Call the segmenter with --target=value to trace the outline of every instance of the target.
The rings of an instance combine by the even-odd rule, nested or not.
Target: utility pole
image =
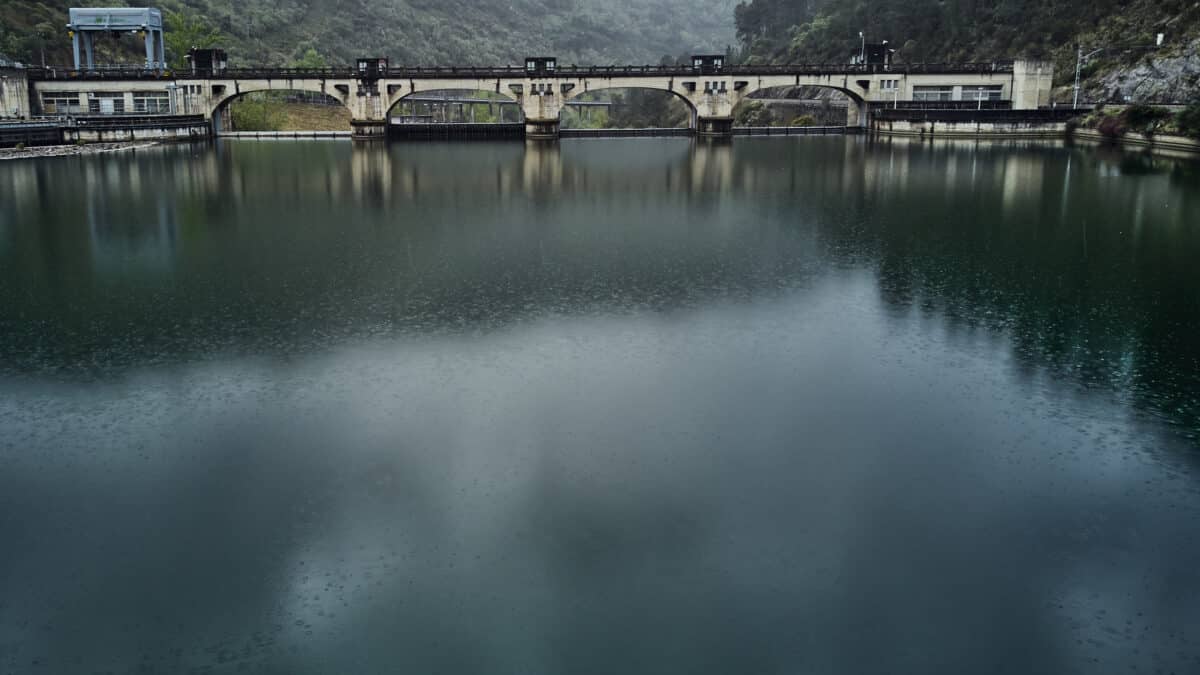
[[[1109,49],[1157,49],[1161,47],[1165,38],[1165,33],[1158,33],[1156,37],[1156,45],[1111,46],[1098,48],[1085,55],[1083,52],[1083,44],[1077,45],[1077,63],[1075,76],[1073,110],[1078,108],[1081,85],[1081,75],[1082,65],[1088,60],[1098,54]]]

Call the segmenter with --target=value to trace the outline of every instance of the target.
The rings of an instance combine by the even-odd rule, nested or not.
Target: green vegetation
[[[324,58],[318,52],[315,48],[309,47],[304,52],[299,59],[297,59],[290,64],[293,68],[314,69],[325,68],[329,65]]]
[[[225,38],[217,28],[208,23],[206,19],[192,12],[180,11],[166,14],[164,21],[166,30],[164,39],[169,64],[172,68],[181,69],[187,66],[185,58],[191,48],[210,48],[225,45]]]
[[[394,64],[519,64],[525,56],[539,54],[557,55],[564,64],[656,63],[662,53],[723,50],[734,41],[732,18],[734,0],[524,0],[518,3],[495,3],[464,0],[163,0],[149,4],[186,18],[189,37],[174,37],[170,47],[176,63],[193,43],[201,47],[211,28],[223,35],[233,65],[250,63],[283,66],[304,60],[312,48],[330,64],[349,65],[359,56],[388,56]],[[4,0],[0,2],[0,51],[18,60],[34,63],[41,57],[35,27],[43,23],[53,28],[46,47],[48,62],[61,65],[71,62],[71,47],[64,27],[69,6],[135,4],[116,0]],[[137,63],[141,46],[135,37],[100,41],[100,60],[107,62]]]
[[[763,102],[754,100],[750,100],[738,106],[735,112],[735,124],[738,126],[771,126],[774,118]]]
[[[1086,128],[1093,129],[1110,138],[1119,138],[1130,132],[1151,136],[1158,134],[1180,135],[1200,139],[1200,103],[1194,103],[1176,114],[1167,108],[1138,104],[1127,106],[1106,106],[1093,111],[1081,120],[1080,125]]]
[[[1054,59],[1060,83],[1068,82],[1074,75],[1076,43],[1099,46],[1121,44],[1152,44],[1158,31],[1167,31],[1169,47],[1161,55],[1187,49],[1188,42],[1200,35],[1200,3],[1189,0],[746,0],[735,7],[736,31],[742,47],[742,59],[751,62],[807,62],[844,63],[860,48],[859,31],[865,31],[868,41],[890,40],[899,62],[985,61],[1010,57]],[[1092,73],[1145,58],[1147,51],[1111,51],[1100,54],[1088,67]]]
[[[1176,115],[1175,125],[1179,133],[1194,139],[1200,140],[1200,102],[1194,102]]]
[[[230,104],[229,109],[232,116],[234,131],[278,131],[283,129],[287,121],[287,115],[283,109],[283,102],[270,94],[262,93],[255,93],[246,95]]]

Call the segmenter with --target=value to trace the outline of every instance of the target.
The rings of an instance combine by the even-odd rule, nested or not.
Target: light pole
[[[1082,44],[1077,46],[1077,63],[1075,75],[1074,94],[1073,109],[1077,109],[1078,105],[1081,85],[1081,70],[1084,62],[1103,51],[1110,49],[1156,49],[1161,47],[1165,38],[1165,33],[1158,33],[1156,37],[1156,44],[1151,46],[1147,45],[1139,46],[1123,46],[1101,47],[1092,51],[1085,55]]]

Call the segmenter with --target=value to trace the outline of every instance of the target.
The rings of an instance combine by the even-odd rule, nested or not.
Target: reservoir
[[[0,675],[116,673],[418,674],[1200,673],[1200,163],[1102,147],[1037,143],[817,137],[706,142],[685,138],[356,145],[335,141],[227,142],[0,164]]]

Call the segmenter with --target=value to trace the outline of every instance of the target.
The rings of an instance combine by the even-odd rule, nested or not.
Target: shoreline
[[[54,157],[62,157],[79,156],[139,150],[154,147],[161,144],[156,141],[127,141],[125,142],[112,142],[90,143],[79,145],[62,145],[36,146],[19,149],[12,148],[0,149],[0,161]]]

